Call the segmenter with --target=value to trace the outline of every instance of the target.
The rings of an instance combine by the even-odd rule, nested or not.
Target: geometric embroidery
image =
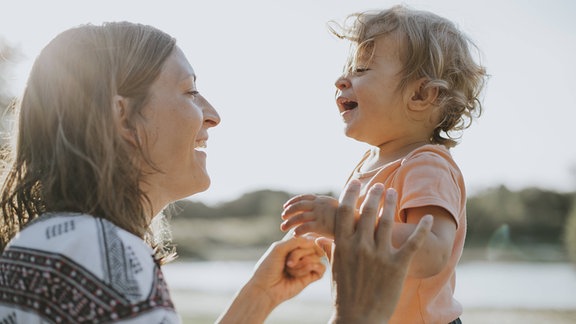
[[[127,298],[132,301],[141,299],[141,294],[138,283],[134,278],[135,272],[131,265],[130,257],[135,257],[130,255],[126,255],[126,251],[122,240],[118,234],[118,228],[110,222],[97,218],[98,229],[100,236],[100,251],[103,253],[102,258],[103,269],[105,275],[104,280],[117,290],[125,292]]]
[[[17,316],[16,312],[12,312],[3,318],[0,318],[0,324],[17,324],[18,322]]]
[[[75,230],[75,226],[74,219],[70,220],[67,220],[61,223],[57,224],[51,226],[46,228],[46,239],[50,239]]]
[[[147,299],[139,302],[130,302],[122,292],[112,285],[108,285],[97,278],[89,271],[63,255],[13,246],[5,250],[0,260],[0,303],[25,308],[36,313],[43,318],[54,323],[78,323],[82,322],[97,323],[128,319],[152,309],[165,308],[174,311],[174,307],[161,271],[157,265],[154,266],[154,277],[153,288]],[[9,316],[3,319],[9,323],[13,318]]]

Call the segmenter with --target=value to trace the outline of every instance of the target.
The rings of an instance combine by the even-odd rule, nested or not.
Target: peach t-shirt
[[[361,167],[368,156],[368,152],[363,158],[353,172],[350,179],[358,179],[363,183],[359,205],[364,199],[368,188],[375,183],[383,183],[386,188],[392,187],[396,189],[398,193],[397,213],[395,217],[395,222],[405,222],[405,211],[410,208],[426,206],[438,206],[444,208],[453,216],[457,226],[457,230],[453,247],[447,266],[437,275],[427,278],[419,278],[407,277],[398,305],[389,323],[415,324],[420,323],[443,323],[447,324],[460,316],[462,312],[462,307],[453,297],[455,286],[455,268],[461,256],[466,234],[466,197],[464,181],[461,173],[447,148],[441,145],[424,145],[411,152],[403,158],[371,171],[365,172],[360,172]]]

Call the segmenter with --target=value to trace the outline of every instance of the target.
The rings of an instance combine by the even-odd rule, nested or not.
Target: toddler
[[[466,196],[463,177],[449,150],[457,144],[459,132],[468,127],[473,119],[481,114],[479,97],[486,76],[485,69],[472,59],[470,40],[449,21],[430,12],[413,10],[403,6],[395,6],[385,11],[352,14],[339,31],[332,29],[337,36],[351,41],[352,49],[343,74],[335,83],[337,90],[336,102],[344,123],[346,136],[371,145],[347,180],[358,179],[362,185],[360,205],[369,188],[377,182],[393,188],[399,193],[393,231],[393,244],[398,247],[408,238],[421,218],[430,213],[433,217],[433,227],[422,247],[412,260],[399,303],[389,323],[458,323],[463,308],[453,297],[455,286],[455,267],[462,253],[466,231]],[[338,201],[330,196],[301,195],[291,199],[284,205],[282,230],[294,229],[296,235],[311,233],[330,238],[334,235],[334,219]]]

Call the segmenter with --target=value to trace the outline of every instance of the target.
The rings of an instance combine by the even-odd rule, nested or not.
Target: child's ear
[[[129,110],[130,108],[129,104],[128,99],[119,95],[115,95],[113,98],[113,113],[114,117],[115,125],[118,130],[118,132],[122,138],[135,147],[139,146],[136,132],[129,118],[130,114]]]
[[[421,78],[412,83],[411,88],[409,93],[410,97],[408,101],[410,110],[415,111],[423,111],[433,106],[438,97],[438,88],[433,86],[428,86],[428,78]]]

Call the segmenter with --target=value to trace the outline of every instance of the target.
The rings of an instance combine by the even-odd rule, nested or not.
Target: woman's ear
[[[427,86],[428,82],[428,78],[422,78],[413,82],[410,86],[410,91],[409,93],[410,97],[408,101],[408,105],[410,110],[418,112],[423,111],[433,106],[436,101],[438,97],[438,88],[433,86]]]
[[[130,120],[130,108],[129,104],[128,99],[124,97],[116,94],[113,98],[113,112],[115,124],[119,133],[121,137],[125,140],[131,145],[135,147],[139,146],[136,130],[132,124]]]

